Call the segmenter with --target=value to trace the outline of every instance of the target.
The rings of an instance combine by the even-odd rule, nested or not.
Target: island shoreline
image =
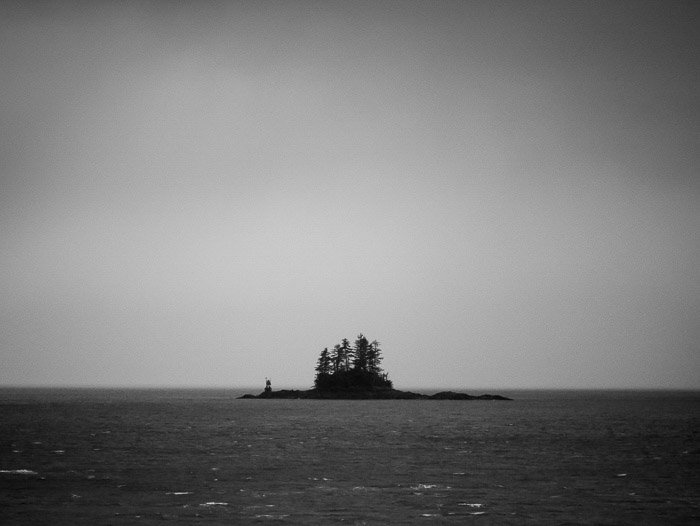
[[[354,389],[340,390],[321,390],[315,388],[307,390],[292,390],[264,391],[258,395],[244,394],[237,399],[302,399],[325,400],[484,400],[511,401],[512,399],[504,396],[487,394],[475,395],[451,391],[443,391],[430,395],[392,389],[368,389],[358,390]]]

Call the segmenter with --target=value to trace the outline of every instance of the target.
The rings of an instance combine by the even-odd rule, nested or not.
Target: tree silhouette
[[[340,344],[334,346],[333,350],[329,353],[328,348],[324,348],[318,359],[316,367],[315,388],[321,391],[332,390],[351,391],[362,391],[378,389],[392,389],[392,383],[382,371],[380,364],[382,359],[379,341],[374,340],[371,344],[363,334],[359,334],[352,347],[348,339],[343,339]]]
[[[352,348],[348,339],[346,338],[341,340],[340,349],[342,353],[344,366],[344,370],[346,371],[350,370],[350,363],[354,356],[354,352]]]
[[[368,372],[378,375],[382,372],[380,365],[383,359],[381,355],[380,343],[376,339],[369,344],[367,354],[367,368]]]
[[[344,363],[344,358],[342,354],[341,346],[338,344],[336,344],[331,354],[331,360],[333,368],[333,373],[335,374],[340,370]]]
[[[368,354],[369,342],[363,334],[359,334],[357,338],[354,343],[354,350],[355,352],[353,364],[353,368],[358,371],[366,372],[368,363]]]
[[[331,373],[331,358],[328,352],[328,347],[327,347],[321,351],[321,356],[318,357],[318,361],[316,365],[316,379],[315,381],[316,385],[323,384],[325,379],[329,377]]]

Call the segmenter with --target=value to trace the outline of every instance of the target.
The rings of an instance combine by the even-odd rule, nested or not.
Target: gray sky
[[[360,332],[383,343],[385,366],[397,387],[455,387],[469,391],[492,387],[700,387],[700,174],[700,11],[695,2],[350,2],[95,3],[1,3],[0,19],[0,385],[261,386],[268,375],[276,386],[310,386],[318,352]]]

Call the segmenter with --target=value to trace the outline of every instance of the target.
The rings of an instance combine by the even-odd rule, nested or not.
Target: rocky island
[[[258,395],[247,394],[238,398],[243,399],[419,399],[442,400],[511,400],[503,396],[486,394],[477,396],[451,391],[444,391],[432,395],[428,395],[394,389],[392,382],[380,366],[382,359],[379,341],[370,341],[361,333],[352,346],[348,339],[344,339],[330,351],[326,347],[320,354],[315,371],[314,387],[308,390],[286,390],[272,391],[270,380],[266,380],[265,390]]]

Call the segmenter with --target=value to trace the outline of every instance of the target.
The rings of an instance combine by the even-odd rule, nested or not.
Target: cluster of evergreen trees
[[[320,389],[342,389],[365,388],[392,388],[392,383],[382,371],[381,365],[382,357],[379,342],[375,340],[370,342],[363,334],[359,334],[352,347],[348,339],[344,339],[330,351],[326,347],[320,354],[316,367],[315,388]]]

